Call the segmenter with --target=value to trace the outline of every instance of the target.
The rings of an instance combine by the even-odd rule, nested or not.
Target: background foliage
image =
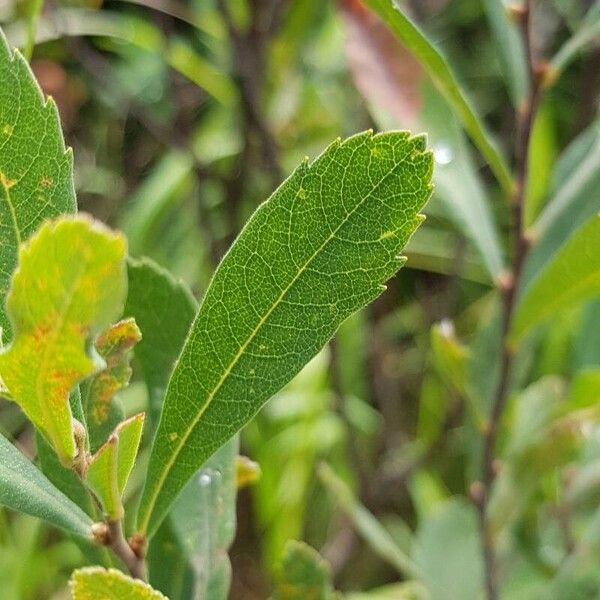
[[[197,305],[179,279],[201,299],[216,265],[254,209],[306,155],[314,157],[334,139],[366,129],[406,128],[426,134],[435,159],[435,193],[425,210],[428,218],[407,247],[408,264],[374,304],[345,321],[335,339],[283,390],[277,394],[241,435],[241,453],[260,463],[262,477],[238,493],[236,534],[232,549],[232,599],[305,598],[293,577],[322,586],[325,599],[339,589],[350,598],[481,599],[485,585],[480,526],[482,456],[501,365],[503,291],[513,256],[512,178],[519,166],[518,123],[533,82],[518,25],[518,7],[511,12],[498,0],[417,0],[400,3],[421,30],[392,11],[387,0],[252,0],[26,1],[0,0],[0,22],[10,42],[23,48],[42,87],[56,102],[68,145],[73,147],[78,207],[126,233],[131,256],[155,260],[129,263],[130,294],[124,316],[134,316],[143,331],[176,315],[171,339],[143,339],[136,348],[132,384],[118,397],[127,417],[146,409],[149,432],[155,428],[171,362],[176,357]],[[545,88],[539,97],[528,150],[529,174],[523,196],[522,233],[532,245],[523,264],[515,319],[508,340],[518,349],[507,383],[507,406],[495,424],[497,436],[494,493],[483,492],[494,542],[502,599],[593,599],[600,595],[600,434],[597,405],[600,398],[599,270],[600,98],[600,6],[590,0],[541,0],[533,3],[529,36]],[[66,582],[72,570],[90,561],[71,539],[27,516],[0,508],[0,582],[5,599],[67,598]],[[235,517],[229,514],[215,540],[206,535],[200,506],[221,504],[222,463],[237,452],[235,439],[192,481],[157,534],[156,555],[149,554],[151,581],[172,599],[189,597],[189,580],[199,565],[180,559],[178,547],[191,557],[228,545]],[[0,431],[31,457],[36,452],[33,431],[16,405],[0,400]],[[145,293],[151,289],[174,310],[159,314],[144,310]],[[133,470],[129,501],[141,492],[143,469]],[[164,348],[164,369],[148,370],[155,347]],[[181,566],[177,579],[160,580],[164,564]],[[55,164],[69,170],[71,159],[58,144]],[[60,518],[73,530],[85,519],[65,511]],[[327,560],[329,567],[303,544],[285,545],[290,539],[306,541]],[[64,212],[72,210],[71,190],[63,191]],[[202,579],[207,600],[217,583]],[[175,549],[167,543],[174,531],[181,544]],[[281,563],[295,566],[282,575]]]

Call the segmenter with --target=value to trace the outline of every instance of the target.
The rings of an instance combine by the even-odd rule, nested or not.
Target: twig
[[[146,570],[145,560],[142,553],[136,554],[125,538],[123,533],[121,520],[117,521],[108,521],[108,545],[112,550],[123,562],[130,572],[133,577],[145,581],[147,577]]]
[[[493,534],[489,520],[489,504],[491,496],[491,490],[495,477],[495,453],[497,440],[510,388],[510,378],[514,354],[508,343],[508,337],[514,310],[517,291],[521,276],[523,266],[530,244],[523,230],[523,212],[529,172],[529,162],[528,158],[532,127],[539,104],[543,77],[543,66],[536,63],[533,54],[530,25],[532,8],[532,0],[525,0],[524,4],[517,14],[525,47],[530,84],[529,94],[523,105],[519,107],[517,116],[516,169],[515,188],[511,199],[513,248],[512,271],[503,275],[497,283],[503,298],[500,373],[489,420],[484,435],[484,443],[482,463],[482,480],[474,483],[471,489],[471,495],[478,508],[480,517],[480,529],[484,561],[486,596],[488,600],[497,600],[499,592],[498,585],[498,577]]]

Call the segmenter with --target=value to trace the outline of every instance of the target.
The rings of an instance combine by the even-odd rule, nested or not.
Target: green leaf
[[[590,8],[583,21],[574,35],[563,45],[552,59],[549,66],[548,83],[553,83],[573,60],[579,55],[586,46],[590,45],[600,37],[600,6],[595,5]]]
[[[58,527],[83,538],[90,538],[92,521],[84,512],[61,492],[28,460],[4,437],[0,435],[0,505],[25,513],[46,521]]]
[[[89,487],[100,501],[106,515],[111,519],[115,521],[121,520],[124,515],[124,510],[122,504],[117,482],[118,462],[118,437],[113,434],[109,439],[98,451],[92,458],[86,478],[87,483]]]
[[[523,42],[517,26],[509,17],[508,7],[503,0],[483,0],[482,4],[493,35],[498,57],[513,105],[518,108],[525,98],[528,91],[528,83],[527,66]]]
[[[554,111],[550,102],[546,101],[541,104],[537,112],[532,131],[529,146],[528,156],[530,172],[535,173],[535,177],[528,178],[524,204],[524,225],[527,229],[532,225],[543,207],[554,168],[557,151],[557,141]]]
[[[452,498],[439,506],[420,523],[415,542],[414,557],[422,574],[422,581],[428,589],[430,600],[446,600],[450,599],[471,600],[480,600],[483,596],[483,567],[481,558],[480,541],[475,508],[458,498]]]
[[[418,568],[410,557],[406,555],[379,521],[356,498],[348,486],[334,472],[328,464],[324,463],[319,467],[319,477],[323,483],[349,518],[360,535],[379,557],[395,568],[401,576],[415,577],[419,576]]]
[[[76,452],[69,395],[70,390],[80,381],[98,370],[98,358],[85,351],[88,340],[109,325],[121,312],[126,288],[124,258],[127,246],[123,237],[86,218],[72,217],[44,224],[33,238],[22,246],[19,255],[19,267],[14,275],[7,303],[8,314],[15,331],[15,340],[0,353],[0,375],[11,395],[35,425],[51,442],[63,464],[70,465]]]
[[[278,578],[272,600],[332,600],[337,596],[333,589],[331,569],[326,561],[320,556],[318,552],[303,542],[291,540],[286,544]]]
[[[123,518],[124,512],[121,499],[136,458],[143,428],[144,414],[140,413],[120,423],[107,441],[91,459],[86,478],[87,483],[101,501],[106,514],[113,520],[119,520]]]
[[[170,273],[146,258],[140,261],[128,259],[128,274],[129,284],[125,315],[134,317],[144,336],[135,349],[135,356],[142,369],[149,392],[150,417],[153,427],[158,421],[167,384],[177,358],[180,354],[197,309],[197,304],[188,288],[181,282],[177,282]]]
[[[18,52],[12,54],[0,29],[0,282],[0,327],[3,331],[3,342],[9,342],[12,337],[12,326],[5,311],[5,301],[11,276],[17,264],[19,246],[33,234],[44,220],[65,213],[74,213],[76,209],[72,170],[72,152],[65,149],[57,108],[51,98],[45,102],[41,91],[27,63]]]
[[[228,550],[235,536],[236,520],[236,480],[235,459],[240,444],[237,435],[219,449],[192,478],[175,502],[169,516],[174,534],[174,539],[180,542],[194,570],[195,578],[195,597],[211,600],[228,600],[231,577],[231,566],[228,555]],[[160,564],[155,564],[155,569],[160,568]]]
[[[130,351],[141,338],[141,333],[134,319],[125,319],[113,325],[98,337],[95,343],[96,350],[105,362],[107,366],[95,375],[85,384],[83,393],[86,419],[89,430],[90,444],[93,452],[101,445],[116,426],[124,417],[122,407],[115,397],[118,392],[129,384],[132,372],[130,365]]]
[[[422,219],[418,213],[431,193],[432,160],[423,137],[410,138],[407,132],[393,132],[374,136],[369,132],[332,144],[312,165],[305,161],[255,213],[217,270],[169,383],[159,429],[155,439],[138,520],[140,532],[153,534],[182,486],[206,459],[255,415],[262,405],[306,364],[334,333],[343,320],[382,293],[383,283],[397,272],[405,260],[398,254]]]
[[[505,261],[497,227],[480,173],[468,141],[450,108],[439,93],[429,84],[425,84],[422,89],[424,103],[421,117],[422,129],[428,132],[436,161],[434,177],[435,195],[431,205],[439,198],[444,212],[456,225],[457,229],[468,237],[478,251],[493,282],[503,270]]]
[[[600,215],[596,215],[573,234],[547,266],[531,283],[524,291],[519,301],[511,328],[510,339],[511,343],[516,344],[530,328],[564,308],[600,293]]]
[[[72,600],[168,600],[164,595],[153,589],[147,584],[139,580],[129,577],[114,569],[105,569],[98,567],[89,567],[76,570],[71,577],[70,585]]]
[[[488,163],[506,194],[511,193],[513,186],[513,181],[506,163],[505,159],[492,141],[489,133],[466,97],[443,55],[427,39],[417,26],[390,0],[365,0],[366,4],[371,7],[388,26],[403,44],[417,59],[422,65],[461,121],[465,129]]]
[[[600,210],[600,195],[596,193],[600,182],[600,118],[598,118],[568,146],[554,166],[551,185],[550,198],[536,221],[531,228],[529,236],[537,241],[529,253],[522,280],[528,282],[537,274],[545,263],[551,259],[575,230]]]

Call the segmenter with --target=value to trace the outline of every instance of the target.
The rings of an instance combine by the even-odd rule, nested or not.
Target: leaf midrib
[[[274,311],[280,304],[292,287],[313,261],[336,236],[340,229],[345,225],[355,212],[361,208],[373,195],[383,182],[399,168],[405,162],[410,153],[408,150],[404,155],[372,188],[345,217],[340,224],[326,239],[323,243],[306,261],[272,305],[259,321],[246,340],[241,346],[217,383],[207,397],[204,404],[185,432],[167,464],[155,487],[140,527],[140,533],[145,534],[147,530],[156,501],[165,482],[176,460],[184,445],[204,413],[242,356],[249,345]]]

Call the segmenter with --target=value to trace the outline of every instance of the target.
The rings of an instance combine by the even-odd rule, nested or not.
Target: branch
[[[508,396],[514,355],[507,341],[515,306],[516,294],[521,277],[523,265],[530,246],[530,241],[523,232],[523,211],[529,172],[529,162],[528,158],[532,127],[539,104],[542,87],[544,65],[536,63],[533,54],[531,35],[531,24],[532,0],[525,0],[523,7],[518,10],[515,15],[518,19],[525,48],[530,85],[530,92],[517,114],[516,159],[516,169],[515,188],[511,198],[513,251],[512,270],[501,277],[498,282],[498,287],[502,295],[503,302],[500,373],[488,424],[484,432],[484,442],[481,481],[474,482],[471,488],[471,496],[479,511],[480,531],[484,561],[486,592],[487,600],[497,600],[499,592],[497,568],[493,534],[489,520],[489,507],[492,486],[496,475],[495,453],[498,435]]]

